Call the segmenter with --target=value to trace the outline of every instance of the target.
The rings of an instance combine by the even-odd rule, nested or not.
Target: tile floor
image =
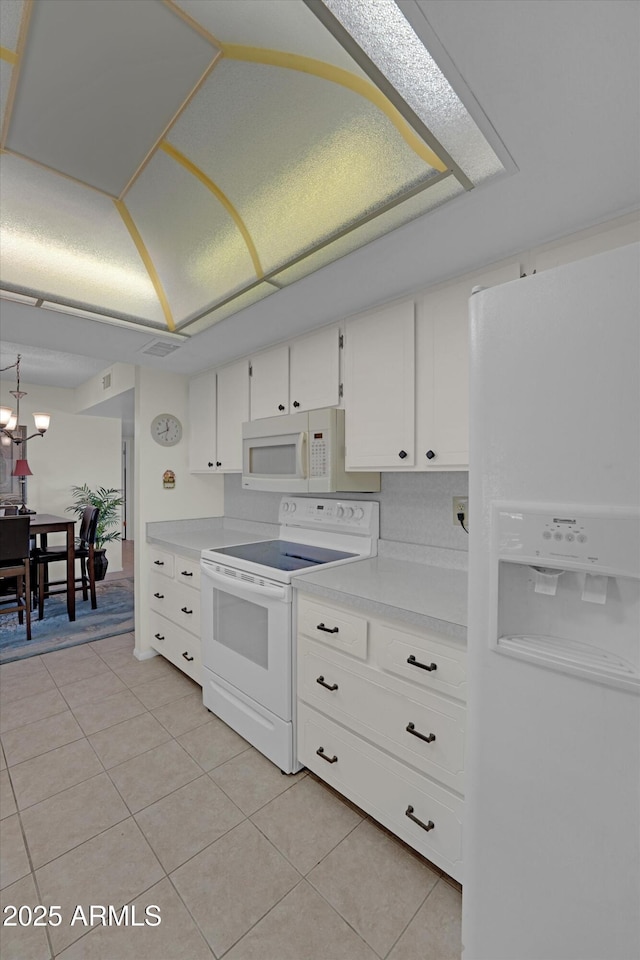
[[[4,905],[57,907],[63,919],[59,925],[33,926],[26,908],[20,917],[26,925],[0,927],[2,960],[128,960],[212,960],[448,960],[460,957],[460,888],[305,771],[287,777],[202,705],[200,688],[161,657],[140,663],[132,657],[133,637],[129,634],[0,666],[0,786],[1,900]],[[123,925],[101,925],[95,907],[113,905]],[[144,924],[155,919],[152,904],[160,908],[160,925]]]

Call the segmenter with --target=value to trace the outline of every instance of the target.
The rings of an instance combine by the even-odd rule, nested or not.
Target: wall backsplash
[[[452,519],[452,497],[468,495],[468,472],[415,473],[381,473],[381,492],[372,494],[347,493],[325,495],[332,499],[376,499],[380,505],[380,537],[386,540],[468,551],[468,536],[461,527],[454,527]],[[272,523],[278,523],[278,507],[283,494],[242,490],[240,474],[226,474],[224,484],[224,517]]]

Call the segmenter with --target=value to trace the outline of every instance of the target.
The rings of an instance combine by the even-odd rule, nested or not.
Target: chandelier
[[[0,407],[0,431],[3,437],[7,438],[13,443],[21,445],[36,436],[43,436],[50,424],[50,415],[46,413],[33,413],[36,431],[27,437],[27,427],[20,424],[20,401],[22,397],[26,396],[26,392],[20,390],[20,366],[21,356],[19,353],[15,363],[1,369],[0,372],[16,368],[16,389],[10,391],[11,395],[16,398],[16,410],[15,415],[11,407]],[[20,454],[24,455],[24,448],[20,447]]]

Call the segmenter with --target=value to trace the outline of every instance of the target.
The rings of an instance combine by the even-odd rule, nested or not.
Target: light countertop
[[[244,543],[276,538],[280,529],[277,524],[254,523],[220,517],[191,520],[163,521],[147,523],[147,542],[194,559],[200,559],[201,550],[209,548],[219,548]]]
[[[298,591],[349,606],[361,612],[387,619],[397,620],[466,641],[467,609],[467,571],[451,564],[461,562],[449,556],[459,552],[379,541],[380,556],[302,574],[294,577],[291,583]],[[274,524],[252,522],[229,518],[217,517],[185,520],[151,522],[147,524],[147,542],[181,555],[199,559],[202,549],[223,547],[279,537],[279,527]],[[439,563],[439,557],[447,558]]]
[[[360,611],[388,619],[397,620],[445,634],[464,641],[466,637],[467,613],[467,570],[378,556],[373,558],[354,562],[296,577],[293,582],[297,590],[303,593],[345,604]]]

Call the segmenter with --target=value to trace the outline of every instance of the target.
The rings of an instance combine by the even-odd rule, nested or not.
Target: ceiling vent
[[[183,344],[172,342],[168,342],[165,340],[153,340],[148,343],[137,352],[158,357],[165,357],[177,350]]]

